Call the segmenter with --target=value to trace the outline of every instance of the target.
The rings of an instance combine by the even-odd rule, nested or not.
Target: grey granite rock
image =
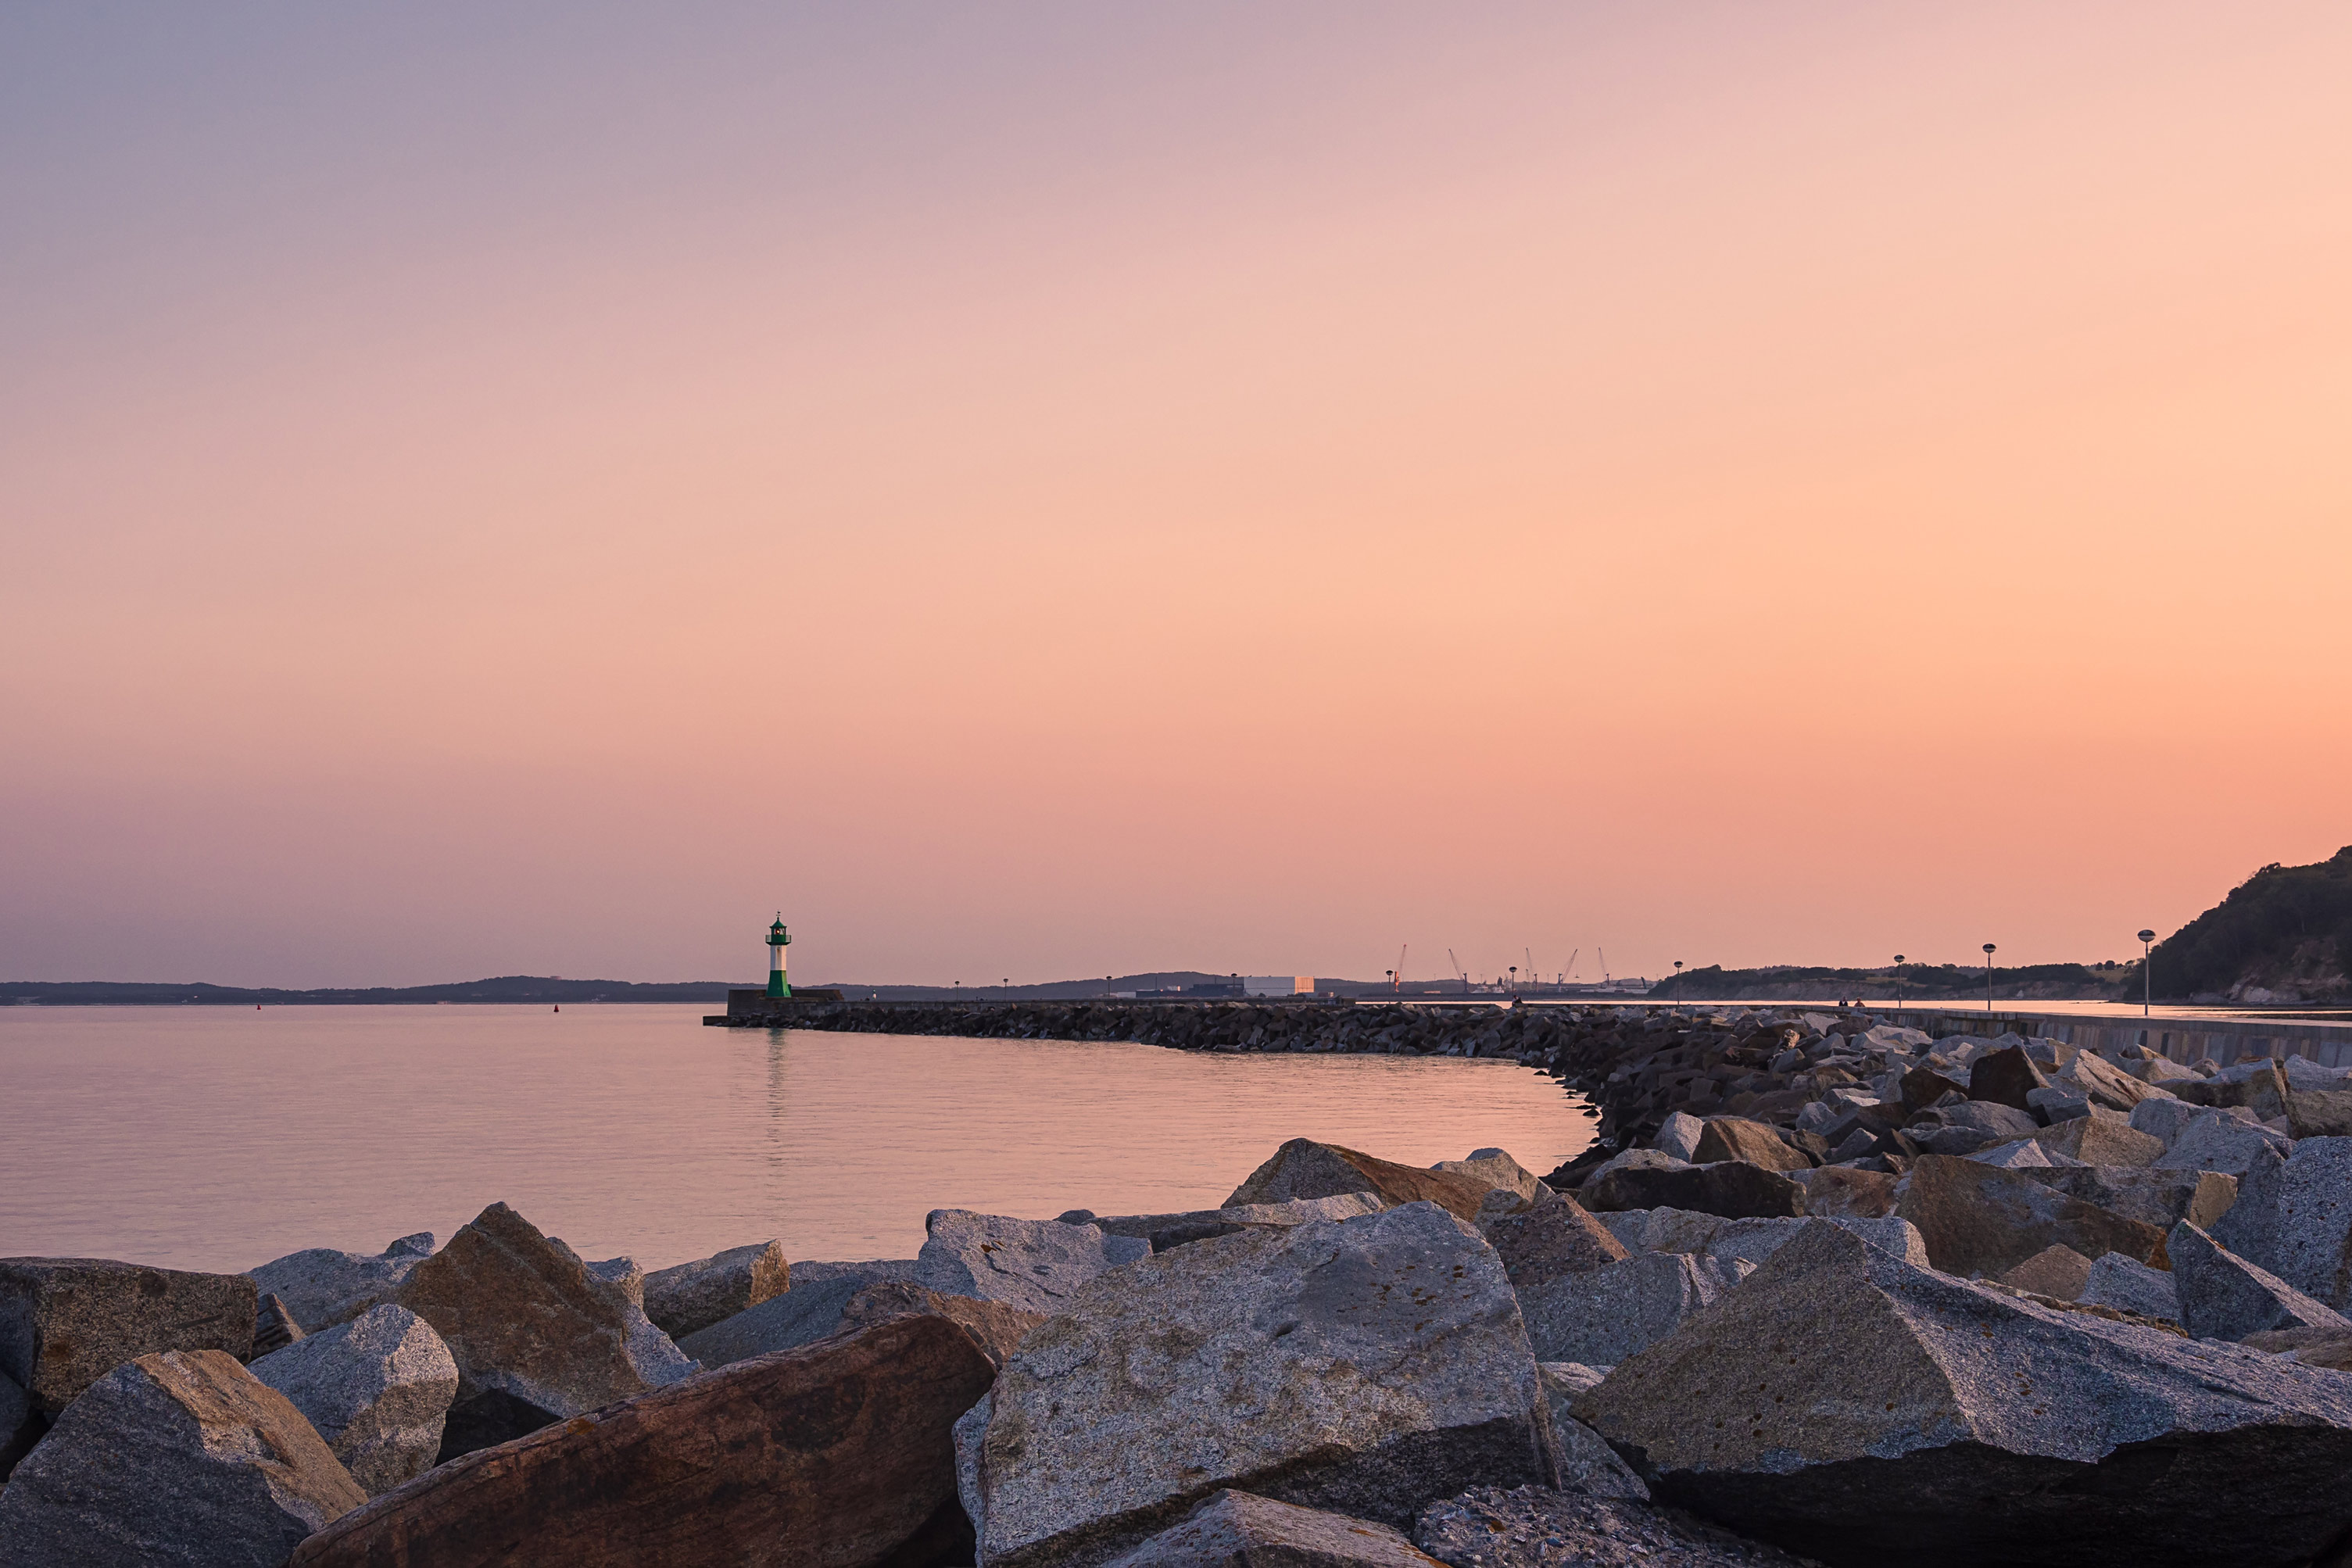
[[[113,1368],[76,1399],[0,1490],[0,1568],[210,1568],[215,1564],[276,1568],[305,1536],[365,1501],[364,1494],[298,1410],[223,1352],[208,1350],[146,1355]]]
[[[1732,1221],[1717,1215],[1669,1207],[1629,1209],[1594,1215],[1630,1253],[1649,1252],[1696,1252]]]
[[[2028,1110],[2053,1124],[2088,1115],[2093,1106],[2089,1099],[2072,1080],[2035,1089],[2028,1094]]]
[[[371,1498],[402,1484],[434,1466],[443,1441],[445,1419],[459,1386],[457,1363],[438,1334],[422,1319],[400,1307],[387,1304],[257,1360],[247,1368],[255,1377],[284,1394],[306,1418]]]
[[[1397,1530],[1382,1524],[1280,1502],[1244,1492],[1227,1490],[1216,1493],[1180,1521],[1115,1560],[1114,1568],[1433,1568],[1433,1563]]]
[[[1796,1237],[1810,1222],[1802,1217],[1727,1220],[1696,1249],[1702,1258],[1722,1264],[1736,1260],[1759,1266],[1783,1245]],[[1924,1241],[1916,1228],[1904,1219],[1893,1215],[1874,1218],[1835,1216],[1830,1220],[1872,1243],[1922,1268],[1928,1265]]]
[[[1057,1224],[1090,1224],[1108,1235],[1146,1240],[1154,1252],[1254,1226],[1287,1226],[1319,1219],[1336,1220],[1377,1211],[1387,1206],[1377,1195],[1368,1192],[1350,1192],[1328,1196],[1276,1203],[1235,1205],[1221,1208],[1154,1214],[1098,1216],[1087,1210],[1072,1210],[1058,1217]]]
[[[18,1460],[29,1450],[41,1433],[43,1425],[30,1400],[19,1384],[5,1373],[0,1372],[0,1483],[5,1483]]]
[[[1717,1264],[1685,1253],[1643,1253],[1590,1271],[1564,1276],[1519,1292],[1519,1304],[1529,1342],[1538,1360],[1612,1365],[1675,1331],[1685,1319],[1734,1287],[1752,1266],[1735,1261]]]
[[[1413,1536],[1424,1551],[1452,1568],[1802,1568],[1801,1561],[1763,1543],[1748,1541],[1681,1511],[1633,1500],[1524,1487],[1517,1489],[1479,1488],[1426,1508],[1416,1523]]]
[[[22,1387],[44,1418],[50,1419],[111,1369],[141,1356],[168,1351],[221,1350],[239,1361],[250,1358],[258,1300],[252,1281],[241,1276],[173,1270],[101,1259],[17,1258],[0,1259],[0,1371]]]
[[[1819,1225],[1667,1340],[1618,1365],[1574,1410],[1632,1461],[1659,1500],[1689,1507],[1733,1528],[1828,1562],[1969,1568],[1990,1563],[2105,1566],[2192,1562],[2248,1567],[2303,1561],[2352,1527],[2352,1496],[2336,1480],[2352,1458],[2352,1381],[2232,1345],[2210,1343],[1917,1269],[1832,1226]],[[2179,1478],[2195,1477],[2194,1534],[2186,1534]]]
[[[1647,1502],[1650,1494],[1645,1484],[1601,1436],[1570,1415],[1571,1403],[1602,1380],[1599,1370],[1579,1363],[1539,1363],[1539,1370],[1561,1456],[1562,1489],[1596,1496],[1629,1498]]]
[[[1138,1544],[1190,1505],[1226,1488],[1401,1526],[1424,1503],[1477,1480],[1556,1482],[1559,1465],[1546,1399],[1509,1284],[1495,1254],[1442,1207],[1418,1202],[1362,1217],[1218,1237],[1142,1259],[1090,1279],[1005,1363],[988,1398],[956,1425],[961,1490],[988,1568],[1099,1563]]]
[[[2157,1137],[2169,1148],[2191,1121],[2201,1115],[2213,1113],[2214,1108],[2193,1105],[2175,1098],[2158,1097],[2145,1100],[2128,1113],[2129,1126]]]
[[[1621,1151],[1594,1168],[1584,1177],[1581,1189],[1587,1191],[1613,1173],[1628,1170],[1685,1170],[1692,1168],[1688,1160],[1664,1150],[1654,1148],[1634,1147]]]
[[[2102,1306],[2167,1321],[2179,1321],[2179,1302],[2172,1273],[2150,1268],[2120,1253],[2109,1253],[2093,1261],[2086,1283],[2074,1300],[2081,1305]]]
[[[759,1355],[815,1342],[843,1331],[843,1316],[850,1301],[870,1286],[912,1283],[918,1269],[913,1258],[855,1262],[814,1262],[793,1265],[792,1289],[679,1341],[680,1350],[710,1369]]]
[[[772,1240],[725,1250],[705,1258],[651,1272],[645,1281],[645,1308],[649,1320],[676,1340],[789,1290],[792,1274],[779,1241]]]
[[[2006,1169],[2053,1168],[2057,1164],[2044,1145],[2031,1138],[2021,1138],[2008,1142],[1987,1145],[1962,1156],[1973,1161]]]
[[[1604,1379],[1610,1369],[1605,1366],[1596,1366],[1586,1363],[1553,1362],[1538,1363],[1538,1369],[1549,1395],[1572,1398],[1596,1385]]]
[[[646,1272],[633,1258],[623,1257],[606,1260],[587,1262],[586,1268],[592,1277],[617,1287],[627,1300],[640,1310],[644,1310]]]
[[[2240,1183],[2238,1201],[2212,1228],[2213,1240],[2339,1311],[2352,1308],[2352,1137],[2314,1137],[2294,1142],[2291,1154],[2267,1149],[2255,1153]]]
[[[1698,1118],[1678,1110],[1668,1113],[1652,1142],[1653,1148],[1684,1163],[1693,1163],[1699,1139],[1704,1131],[1704,1122]]]
[[[2265,1149],[2284,1152],[2292,1142],[2284,1135],[2240,1114],[2242,1107],[2206,1110],[2183,1125],[2165,1153],[2151,1163],[2156,1169],[2221,1172],[2236,1177],[2244,1175]]]
[[[1097,1275],[1150,1255],[1150,1243],[1132,1237],[1108,1236],[1092,1225],[1067,1225],[1054,1221],[1034,1221],[953,1209],[938,1209],[927,1216],[927,1239],[919,1254],[914,1283],[942,1293],[997,1301],[1024,1310],[1053,1314]]]
[[[389,1298],[409,1273],[434,1251],[435,1237],[428,1231],[395,1239],[381,1255],[369,1256],[319,1247],[292,1253],[247,1271],[259,1292],[278,1296],[292,1317],[310,1333],[349,1321]]]
[[[880,1283],[886,1277],[878,1275],[870,1279],[846,1273],[814,1280],[803,1279],[795,1288],[678,1341],[681,1352],[711,1369],[756,1356],[814,1342],[839,1331],[841,1316],[849,1300],[869,1283]]]
[[[2240,1341],[2256,1332],[2290,1328],[2352,1329],[2352,1322],[2270,1272],[2219,1247],[2208,1234],[2186,1222],[2175,1227],[2167,1239],[2181,1322],[2191,1335],[2201,1340]]]
[[[843,1277],[855,1277],[864,1284],[889,1280],[914,1281],[918,1271],[917,1259],[908,1258],[854,1261],[816,1261],[797,1263],[793,1266],[793,1283],[795,1288],[803,1283],[818,1283]]]

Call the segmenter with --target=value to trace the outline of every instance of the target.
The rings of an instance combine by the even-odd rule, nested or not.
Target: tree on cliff
[[[2326,861],[2300,867],[2264,866],[2210,909],[2158,944],[2149,955],[2154,993],[2180,999],[2203,994],[2242,995],[2244,989],[2258,986],[2311,1000],[2352,989],[2352,845]]]

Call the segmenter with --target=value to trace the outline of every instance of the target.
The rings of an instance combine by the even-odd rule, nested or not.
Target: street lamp
[[[2150,946],[2157,933],[2151,929],[2143,929],[2137,935],[2143,943],[2144,1018],[2149,1016],[2152,1008],[2152,955]]]
[[[1392,993],[1397,989],[1395,975],[1395,970],[1384,970],[1384,975],[1388,978]]]
[[[1987,994],[1987,1009],[1989,1016],[1993,1010],[1993,979],[1992,956],[1996,951],[1996,944],[1989,942],[1984,944],[1982,950],[1986,955]]]
[[[1675,994],[1677,1004],[1682,1000],[1682,994],[1680,989],[1680,982],[1685,965],[1683,961],[1674,961],[1674,965],[1675,972]]]
[[[1509,984],[1509,990],[1516,995],[1516,983],[1517,966],[1508,966],[1510,979]]]
[[[1900,971],[1901,965],[1906,962],[1905,955],[1899,953],[1895,955],[1895,973],[1897,990],[1896,1004],[1899,1012],[1902,1005],[1902,978]]]

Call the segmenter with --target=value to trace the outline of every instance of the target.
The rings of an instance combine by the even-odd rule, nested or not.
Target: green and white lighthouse
[[[779,910],[778,917],[769,930],[766,940],[771,951],[771,966],[765,994],[772,999],[787,999],[791,994],[786,971],[786,949],[792,940]]]

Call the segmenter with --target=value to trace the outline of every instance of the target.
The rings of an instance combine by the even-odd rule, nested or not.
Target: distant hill
[[[654,984],[524,976],[506,976],[448,984],[406,987],[293,989],[226,987],[199,983],[184,984],[110,982],[49,983],[0,982],[0,1004],[92,1005],[375,1005],[468,1003],[560,1005],[565,1003],[724,1003],[730,981]]]
[[[1823,1002],[1838,998],[1923,1003],[1982,1000],[1988,981],[1982,967],[1949,964],[1908,963],[1871,968],[1785,965],[1731,970],[1711,965],[1655,982],[1649,997],[1661,1002],[1747,999]],[[2111,999],[2120,994],[2127,970],[2121,964],[2058,963],[1994,968],[1992,992],[2000,1000]]]
[[[2352,1000],[2352,846],[2327,860],[2306,866],[2266,865],[2209,910],[2154,947],[2149,959],[2153,992],[2171,1000],[2223,1000],[2255,1005]],[[2126,993],[2138,985],[2136,964]]]

